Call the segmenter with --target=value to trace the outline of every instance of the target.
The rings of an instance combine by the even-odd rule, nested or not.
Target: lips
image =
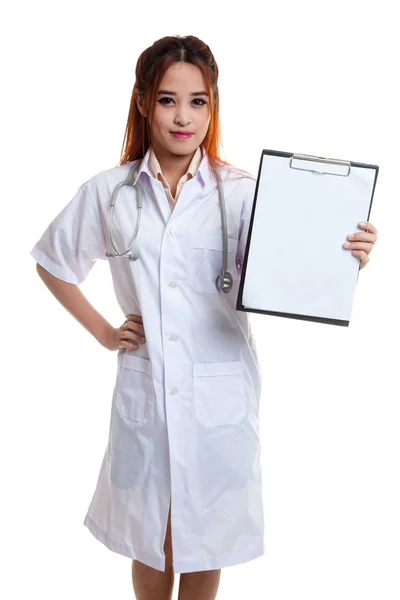
[[[190,138],[193,134],[192,133],[182,132],[174,132],[172,131],[171,133],[174,137],[184,139]]]

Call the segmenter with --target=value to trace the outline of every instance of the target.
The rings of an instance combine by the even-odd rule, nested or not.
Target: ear
[[[147,116],[144,110],[142,105],[142,101],[141,97],[137,94],[135,99],[136,101],[136,102],[139,112],[143,115],[141,116],[146,117]]]

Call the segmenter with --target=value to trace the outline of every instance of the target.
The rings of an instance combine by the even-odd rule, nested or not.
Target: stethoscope
[[[106,256],[114,258],[117,257],[128,258],[134,261],[139,258],[139,254],[135,253],[125,256],[132,248],[137,238],[140,222],[142,203],[142,196],[140,186],[136,184],[137,206],[138,216],[132,242],[129,248],[124,252],[119,253],[115,246],[112,235],[113,213],[115,206],[119,189],[126,184],[135,187],[134,181],[136,168],[140,167],[140,163],[131,167],[125,180],[117,184],[113,191],[111,201],[111,208],[109,224],[109,232],[110,240],[115,252],[106,252]],[[218,171],[214,171],[216,176],[219,194],[221,213],[223,240],[223,256],[222,273],[217,276],[215,283],[217,290],[227,293],[231,290],[233,283],[233,279],[231,274],[227,269],[227,248],[228,244],[227,239],[226,210],[222,182]]]

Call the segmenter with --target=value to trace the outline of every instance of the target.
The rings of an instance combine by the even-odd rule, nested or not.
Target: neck
[[[179,181],[181,177],[185,174],[194,155],[194,151],[189,154],[179,155],[171,153],[163,147],[156,143],[152,143],[152,147],[162,170],[163,175],[168,179]]]

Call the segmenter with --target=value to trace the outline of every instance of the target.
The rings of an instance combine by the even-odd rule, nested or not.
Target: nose
[[[176,110],[174,122],[183,126],[186,126],[191,122],[189,113],[189,109],[188,109],[181,107]]]

